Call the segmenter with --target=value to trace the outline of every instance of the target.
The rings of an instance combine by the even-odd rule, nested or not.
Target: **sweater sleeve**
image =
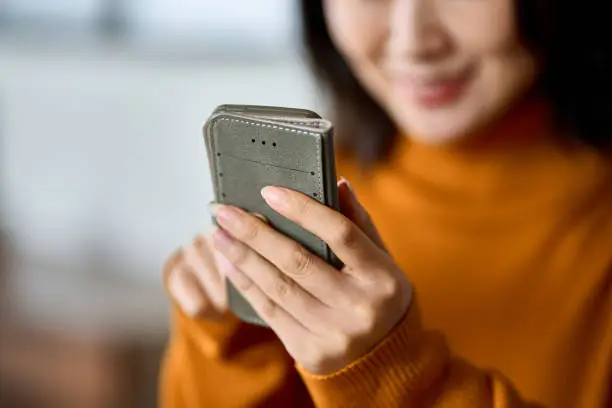
[[[408,407],[439,408],[524,408],[537,406],[522,401],[509,382],[501,375],[481,370],[452,355],[441,335],[423,330],[420,324],[417,308],[414,304],[405,317],[387,338],[368,354],[338,372],[323,376],[313,375],[298,367],[317,408],[361,407],[391,408]]]
[[[268,329],[246,324],[229,314],[220,321],[213,322],[190,318],[174,304],[173,309],[173,325],[170,339],[162,364],[160,380],[160,408],[237,407],[312,407],[312,402],[290,358],[275,335]]]

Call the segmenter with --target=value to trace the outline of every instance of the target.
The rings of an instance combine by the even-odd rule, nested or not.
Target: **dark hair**
[[[612,45],[607,14],[602,12],[596,0],[515,0],[517,13],[516,20],[525,44],[544,59],[544,68],[538,85],[551,105],[556,123],[567,133],[581,142],[600,148],[610,145],[612,138]],[[312,69],[318,80],[330,94],[332,105],[332,114],[341,148],[364,164],[382,159],[389,154],[397,136],[396,126],[388,115],[370,96],[354,76],[345,60],[332,43],[325,21],[322,0],[301,0],[303,37]]]

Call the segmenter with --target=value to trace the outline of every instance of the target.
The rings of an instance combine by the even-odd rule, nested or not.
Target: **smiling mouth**
[[[434,109],[446,107],[459,101],[464,94],[469,84],[474,76],[475,70],[473,66],[468,66],[451,72],[414,75],[410,73],[394,72],[391,76],[394,87],[400,94],[407,97],[420,106],[429,109]]]

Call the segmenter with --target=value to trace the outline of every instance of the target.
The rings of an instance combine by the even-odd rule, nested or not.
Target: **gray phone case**
[[[260,192],[264,186],[277,185],[298,191],[334,209],[338,209],[338,198],[333,145],[333,129],[331,124],[312,111],[291,108],[245,105],[221,105],[213,113],[204,126],[204,134],[216,202],[233,205],[250,212],[260,213],[266,217],[272,227],[299,242],[312,252],[333,265],[339,266],[340,262],[321,239],[273,211],[262,198]],[[227,281],[229,305],[234,314],[246,322],[265,326],[266,324],[232,285]]]

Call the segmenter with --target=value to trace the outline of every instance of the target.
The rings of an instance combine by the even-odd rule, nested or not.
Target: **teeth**
[[[418,88],[423,90],[426,91],[438,91],[446,89],[453,82],[449,81],[436,81],[438,82],[433,82],[418,84]]]
[[[427,88],[444,86],[447,84],[452,83],[458,80],[458,77],[445,77],[443,78],[438,78],[434,79],[430,78],[424,79],[426,78],[411,78],[411,82],[415,85],[421,87],[427,87]]]
[[[395,74],[400,78],[404,78],[413,84],[419,86],[435,86],[439,84],[445,84],[461,80],[465,74],[465,70],[451,71],[453,70],[442,73],[442,72],[435,74],[430,73],[428,74],[423,73],[422,75],[416,74],[411,75],[407,72],[403,72],[399,71]]]
[[[432,97],[436,97],[441,95],[445,92],[446,88],[444,85],[435,85],[433,86],[427,86],[420,90],[421,94],[425,96]]]

